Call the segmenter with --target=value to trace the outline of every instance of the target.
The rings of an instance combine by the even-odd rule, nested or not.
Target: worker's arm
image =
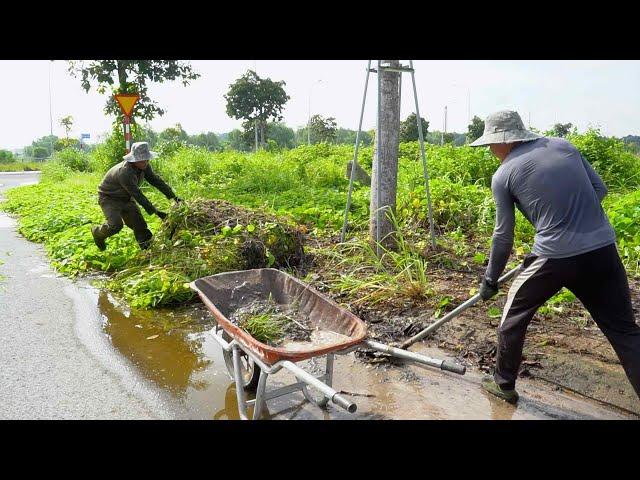
[[[600,202],[604,199],[608,192],[608,190],[601,178],[593,168],[589,162],[580,154],[582,161],[583,165],[586,171]]]
[[[515,221],[515,217],[514,200],[507,186],[503,180],[494,177],[492,181],[492,190],[496,205],[496,221],[492,241],[489,263],[484,277],[492,283],[497,283],[499,277],[506,265],[513,246]]]
[[[141,191],[138,186],[138,180],[134,172],[124,168],[119,177],[119,181],[122,186],[145,210],[149,214],[156,214],[156,209]]]
[[[145,178],[151,185],[155,187],[165,195],[169,199],[173,199],[177,197],[169,185],[160,178],[152,169],[150,163],[144,171]]]

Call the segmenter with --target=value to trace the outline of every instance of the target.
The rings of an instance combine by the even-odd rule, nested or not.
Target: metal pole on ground
[[[413,88],[416,112],[419,139],[421,150],[421,154],[425,184],[425,190],[427,199],[429,224],[432,247],[435,248],[436,244],[432,208],[429,185],[429,178],[428,174],[424,144],[424,139],[418,102],[417,92],[412,59],[410,65]]]
[[[354,178],[354,174],[357,163],[360,136],[366,99],[369,76],[371,67],[371,60],[368,60],[367,71],[361,110],[358,129],[355,142],[354,152],[354,156],[351,168],[350,176],[350,180],[347,201],[345,212],[343,225],[340,238],[340,242],[344,243],[348,219],[348,214],[350,209]]]

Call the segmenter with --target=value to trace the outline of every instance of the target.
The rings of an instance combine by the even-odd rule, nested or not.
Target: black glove
[[[167,213],[158,210],[157,209],[155,213],[159,218],[164,219],[167,217]]]
[[[493,282],[484,277],[480,285],[480,289],[479,292],[480,296],[484,301],[488,300],[494,296],[498,293],[498,286],[497,282]]]

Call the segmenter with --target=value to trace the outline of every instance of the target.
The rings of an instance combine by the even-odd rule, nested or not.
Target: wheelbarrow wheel
[[[260,367],[244,352],[240,349],[240,362],[242,370],[242,381],[244,390],[254,392],[256,391],[261,371]],[[223,351],[223,355],[228,372],[231,378],[235,380],[234,371],[233,356],[232,351]],[[232,341],[232,337],[228,333],[223,331],[222,334],[223,339],[228,342]]]

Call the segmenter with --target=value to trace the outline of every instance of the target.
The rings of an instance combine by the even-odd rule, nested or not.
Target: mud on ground
[[[557,305],[547,305],[537,312],[528,328],[519,377],[532,379],[603,402],[640,414],[640,403],[622,368],[612,347],[578,300]],[[386,343],[403,342],[433,322],[433,314],[440,308],[439,318],[471,297],[485,270],[485,266],[471,265],[466,271],[453,267],[438,266],[429,269],[428,274],[434,293],[429,299],[421,301],[395,299],[375,307],[349,305],[354,299],[330,293],[327,280],[334,272],[323,271],[322,259],[315,259],[311,285],[345,306],[367,323],[370,337]],[[460,363],[491,373],[495,363],[497,340],[497,330],[508,290],[506,285],[494,299],[476,304],[423,340],[426,346],[436,346],[451,352]],[[640,324],[640,278],[629,278],[636,321]],[[383,363],[390,360],[382,354],[364,351],[357,354],[361,360],[373,363]],[[439,305],[444,297],[449,297],[449,303],[443,306]]]

